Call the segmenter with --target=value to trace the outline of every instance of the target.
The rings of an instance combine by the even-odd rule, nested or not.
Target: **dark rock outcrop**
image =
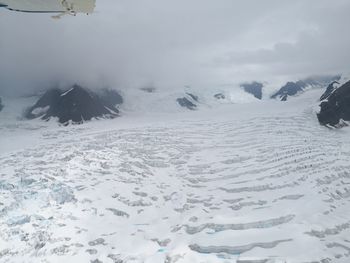
[[[218,93],[214,95],[215,98],[219,100],[224,99],[226,98],[224,94],[220,93]]]
[[[328,98],[333,92],[336,88],[334,85],[337,84],[339,84],[339,82],[335,81],[331,83],[327,88],[324,94],[320,97],[320,101],[322,101]]]
[[[176,100],[178,104],[182,107],[186,108],[190,110],[195,110],[197,108],[197,104],[199,101],[199,97],[191,93],[185,93],[185,96],[183,98],[179,98]]]
[[[72,88],[64,92],[59,89],[53,89],[46,92],[33,107],[29,108],[26,115],[27,119],[40,118],[44,120],[48,120],[53,117],[56,117],[60,123],[67,125],[70,123],[79,124],[94,118],[115,118],[118,114],[118,109],[114,107],[110,101],[105,101],[95,94],[75,84]]]
[[[277,92],[270,97],[274,99],[277,98],[278,98],[282,101],[286,101],[288,97],[289,96],[293,96],[299,93],[300,92],[302,92],[307,85],[307,83],[303,81],[298,81],[296,82],[289,82],[285,85]]]
[[[336,127],[341,127],[346,125],[344,121],[350,121],[350,81],[340,87],[336,89],[329,95],[327,99],[323,100],[320,105],[321,110],[317,115],[319,121],[321,125],[331,126]]]
[[[285,94],[282,98],[281,96],[281,101],[287,101],[288,97],[287,93],[286,96]]]
[[[0,97],[0,111],[2,111],[3,107],[4,107],[2,103],[2,99]]]
[[[182,107],[184,107],[190,110],[195,110],[197,107],[197,105],[190,101],[188,98],[184,97],[182,98],[178,98],[177,100],[178,104]]]
[[[199,102],[199,100],[198,96],[195,95],[190,93],[186,93],[190,98],[191,96],[191,99],[197,102]]]
[[[187,98],[185,97],[181,98],[179,98],[176,100],[178,104],[182,107],[186,108],[190,110],[195,110],[197,107],[197,105],[195,104]]]
[[[147,93],[154,93],[156,90],[156,88],[152,86],[146,86],[139,89]]]
[[[310,77],[303,80],[300,80],[296,82],[289,82],[285,85],[277,92],[271,96],[271,98],[276,99],[276,98],[281,100],[282,101],[287,101],[289,96],[294,96],[304,91],[306,87],[314,87],[323,88],[327,86],[331,83],[335,81],[337,81],[342,77],[338,75],[334,75],[336,76],[322,76]]]
[[[107,107],[111,108],[115,108],[120,105],[123,104],[124,100],[123,98],[117,91],[109,89],[103,89],[103,90],[98,93],[98,94],[100,98]]]
[[[63,92],[59,89],[54,88],[56,89],[51,89],[44,93],[44,95],[37,101],[35,105],[29,108],[24,116],[28,119],[32,119],[40,117],[44,117],[44,116],[50,108],[50,107],[55,108],[57,105],[59,100],[62,93]]]
[[[258,99],[262,100],[262,92],[263,84],[258,82],[254,82],[250,83],[244,83],[240,85],[246,92],[251,94]]]

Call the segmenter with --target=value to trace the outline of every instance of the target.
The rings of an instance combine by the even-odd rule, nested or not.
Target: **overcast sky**
[[[348,28],[350,24],[350,0],[344,0],[166,0],[97,0],[95,13],[88,16],[81,14],[75,17],[67,16],[55,21],[49,14],[31,14],[12,12],[0,7],[0,94],[10,90],[26,93],[35,88],[49,87],[59,82],[76,82],[90,87],[109,86],[120,89],[140,87],[144,85],[153,84],[159,88],[170,89],[183,88],[186,84],[198,88],[208,88],[254,80],[275,83],[287,80],[293,80],[315,74],[340,73],[349,71],[350,52],[350,36]]]

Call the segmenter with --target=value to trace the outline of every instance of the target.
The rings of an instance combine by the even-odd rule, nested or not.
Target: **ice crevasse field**
[[[86,262],[123,263],[136,262],[159,263],[226,262],[307,263],[350,262],[350,163],[350,129],[333,130],[320,126],[316,118],[317,100],[324,90],[311,90],[284,103],[272,100],[255,100],[210,106],[204,105],[197,111],[177,111],[160,113],[159,108],[171,108],[166,100],[159,104],[151,103],[157,109],[146,114],[128,105],[124,106],[122,117],[111,120],[92,121],[83,125],[64,127],[52,122],[18,120],[20,113],[16,104],[32,104],[33,97],[9,102],[0,115],[0,262]]]

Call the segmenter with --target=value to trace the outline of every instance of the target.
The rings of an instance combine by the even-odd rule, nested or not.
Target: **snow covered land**
[[[319,125],[315,112],[318,99],[324,90],[311,90],[284,103],[271,100],[254,100],[241,104],[226,103],[212,107],[206,106],[197,111],[157,112],[124,111],[122,117],[111,120],[92,121],[82,125],[63,127],[54,122],[32,121],[17,119],[20,114],[18,105],[31,105],[35,99],[29,98],[9,102],[4,99],[5,108],[0,115],[0,262],[15,262],[174,263],[213,262],[232,263],[331,263],[350,263],[350,145],[350,129],[332,130]]]

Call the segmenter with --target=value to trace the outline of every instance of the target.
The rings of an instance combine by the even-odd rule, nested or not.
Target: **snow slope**
[[[230,87],[214,90],[201,90],[189,88],[186,88],[182,91],[173,92],[169,91],[157,90],[151,93],[136,89],[132,89],[122,92],[122,95],[125,99],[124,104],[120,106],[122,111],[129,113],[141,112],[144,115],[150,113],[152,114],[157,113],[179,113],[187,112],[188,109],[181,107],[176,100],[179,98],[188,97],[188,93],[198,96],[199,102],[196,101],[197,109],[202,110],[213,108],[217,108],[224,104],[244,104],[258,101],[253,95],[246,92],[240,87]],[[226,98],[218,100],[213,96],[218,93],[223,94]]]
[[[158,113],[144,115],[135,113],[110,121],[91,122],[81,126],[59,127],[53,123],[17,121],[11,132],[9,119],[5,122],[0,113],[0,221],[0,262],[146,262],[156,263],[231,262],[267,262],[274,263],[327,262],[348,263],[350,259],[350,145],[350,129],[330,130],[319,125],[313,107],[323,91],[313,90],[284,103],[269,101],[222,105],[214,109],[204,108],[196,112]]]

